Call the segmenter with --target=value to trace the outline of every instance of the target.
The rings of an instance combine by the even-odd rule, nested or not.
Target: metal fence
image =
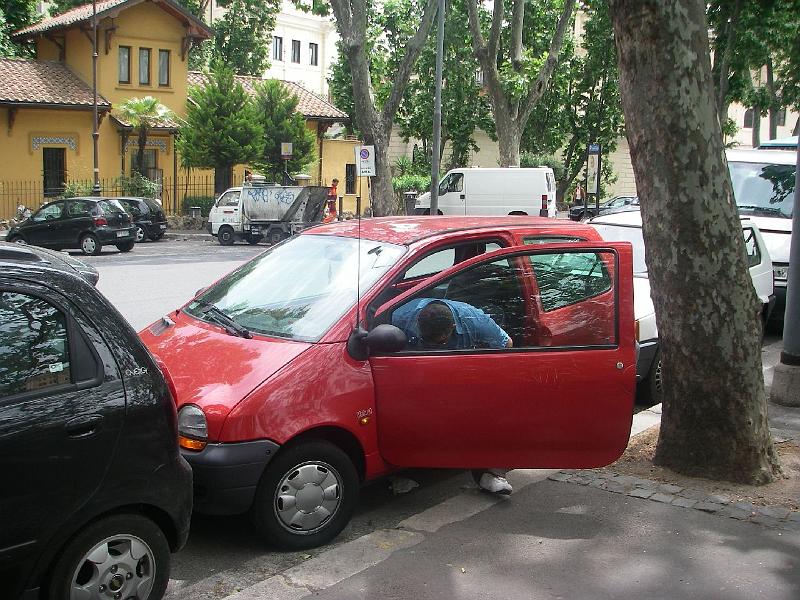
[[[18,206],[22,205],[31,210],[35,210],[45,203],[64,196],[66,191],[67,195],[91,195],[92,182],[84,180],[69,180],[59,189],[45,189],[45,183],[43,179],[37,180],[5,181],[0,180],[0,221],[11,219],[16,215]],[[184,204],[192,205],[191,197],[214,197],[214,175],[192,175],[173,177],[164,177],[159,182],[157,195],[167,215],[178,215],[186,212]],[[137,195],[124,185],[120,178],[107,178],[100,181],[102,195],[108,197],[131,195]],[[232,182],[232,185],[241,185],[241,176]],[[189,197],[188,204],[183,201]]]

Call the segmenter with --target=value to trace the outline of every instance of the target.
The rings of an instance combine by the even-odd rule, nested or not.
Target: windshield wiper
[[[738,208],[750,211],[756,212],[760,212],[770,214],[774,214],[785,217],[785,215],[780,208],[774,207],[768,207],[752,205],[738,205]]]
[[[238,323],[231,317],[225,313],[214,304],[203,300],[197,300],[196,302],[203,307],[202,313],[210,318],[222,327],[228,334],[238,336],[247,339],[251,339],[252,335],[250,331]]]

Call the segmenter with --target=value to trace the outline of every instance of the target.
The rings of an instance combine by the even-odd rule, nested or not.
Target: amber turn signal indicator
[[[206,442],[189,438],[184,436],[179,436],[179,443],[180,447],[190,450],[194,450],[197,451],[202,450],[206,447]]]
[[[359,421],[360,425],[364,426],[369,424],[370,422],[370,417],[365,416],[365,417],[360,418]]]

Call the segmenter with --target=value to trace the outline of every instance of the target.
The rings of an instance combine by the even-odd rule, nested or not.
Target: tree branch
[[[511,61],[515,70],[519,71],[522,66],[523,34],[523,28],[525,4],[525,0],[514,0],[512,20],[511,47]]]
[[[352,38],[352,15],[348,0],[329,0],[333,10],[337,29],[343,43],[348,44]]]
[[[413,67],[421,52],[428,35],[437,11],[438,0],[427,0],[419,26],[416,33],[406,44],[406,51],[402,61],[395,74],[391,92],[381,112],[383,119],[384,127],[390,128],[409,81]],[[352,0],[357,1],[363,2],[363,0]]]
[[[741,0],[736,0],[732,16],[728,23],[727,33],[725,47],[722,53],[719,69],[719,79],[717,87],[717,105],[718,115],[721,122],[728,115],[723,115],[723,110],[725,106],[725,99],[728,93],[729,81],[728,82],[730,64],[738,21],[741,10]]]
[[[564,8],[558,23],[556,31],[551,41],[547,59],[541,68],[536,80],[530,88],[523,105],[522,118],[522,124],[526,122],[536,104],[543,94],[558,62],[566,30],[570,22],[575,3],[575,0],[566,0],[564,4]]]
[[[487,49],[490,57],[494,61],[496,61],[498,51],[504,13],[504,0],[496,0],[494,4],[491,28]]]

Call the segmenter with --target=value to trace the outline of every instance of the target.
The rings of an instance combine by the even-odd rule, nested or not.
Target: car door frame
[[[61,221],[64,216],[64,212],[66,208],[66,204],[64,200],[55,200],[44,205],[31,216],[30,224],[26,226],[22,233],[25,235],[27,241],[31,244],[53,249],[59,249],[60,245],[58,230],[54,226],[56,221]],[[61,214],[57,219],[53,219],[40,221],[34,221],[35,215],[57,204],[61,204]]]
[[[494,466],[536,468],[585,468],[609,464],[623,452],[629,438],[635,387],[636,358],[635,353],[631,245],[625,242],[600,242],[510,246],[466,260],[428,279],[379,307],[372,326],[385,322],[390,312],[412,297],[473,266],[502,259],[557,252],[612,252],[615,258],[614,281],[616,342],[611,345],[563,347],[526,347],[461,351],[404,351],[396,353],[373,353],[369,358],[374,383],[379,449],[386,462],[401,467],[485,468]],[[513,432],[521,424],[541,425],[527,447],[520,447],[516,437],[506,438],[497,428],[487,427],[493,421]],[[498,398],[503,409],[499,414],[475,401],[480,393],[489,398],[500,388],[511,392]],[[542,392],[522,399],[516,399],[514,390],[528,382]],[[553,395],[566,399],[560,412],[543,404]],[[503,365],[513,366],[507,381],[494,379]],[[459,400],[447,396],[449,387],[458,388]],[[605,387],[594,379],[600,373],[609,379]],[[461,431],[470,442],[465,444],[453,431]],[[562,370],[577,379],[573,383],[560,374]],[[418,380],[430,385],[430,389],[419,389]],[[466,374],[467,383],[458,381],[459,374]],[[472,376],[482,371],[485,377],[477,380]]]

